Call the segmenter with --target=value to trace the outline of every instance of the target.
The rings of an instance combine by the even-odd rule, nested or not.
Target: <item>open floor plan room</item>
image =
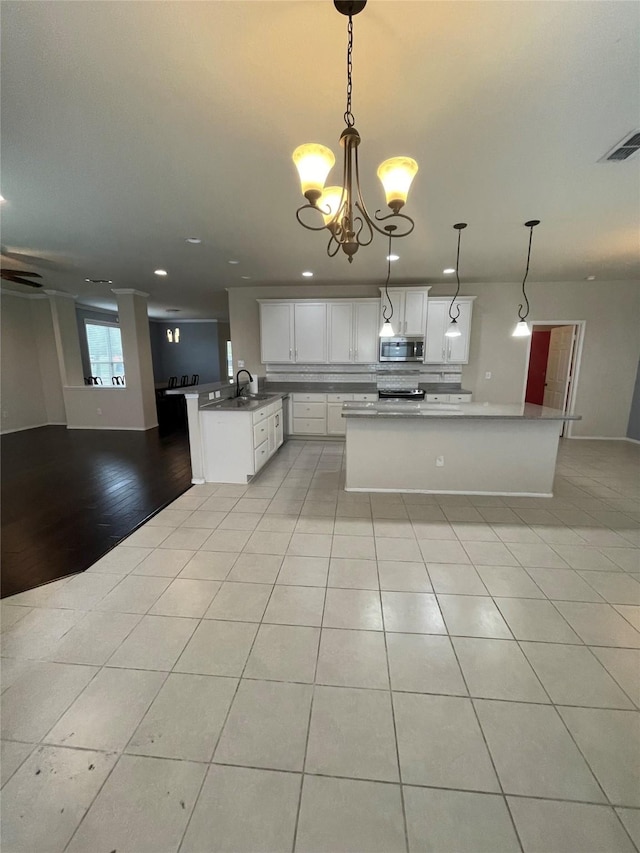
[[[3,850],[12,851],[202,853],[206,851],[487,851],[632,853],[640,843],[640,565],[640,491],[636,478],[639,448],[626,442],[561,441],[553,498],[345,493],[343,442],[290,440],[249,486],[195,485],[84,573],[3,600]]]

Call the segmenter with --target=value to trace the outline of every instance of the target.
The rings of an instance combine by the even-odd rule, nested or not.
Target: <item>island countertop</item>
[[[496,404],[492,403],[437,403],[389,400],[381,400],[373,402],[344,402],[341,415],[346,418],[406,419],[415,418],[498,419],[538,421],[557,421],[580,420],[582,416],[565,414],[560,410],[528,403]]]

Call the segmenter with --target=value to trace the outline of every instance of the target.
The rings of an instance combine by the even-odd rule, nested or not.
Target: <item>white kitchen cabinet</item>
[[[301,363],[327,363],[327,303],[294,303],[294,328],[295,350],[295,361]]]
[[[327,403],[327,435],[346,435],[346,422],[344,418],[342,418],[342,412],[343,403]]]
[[[292,303],[276,302],[260,302],[261,351],[261,359],[263,363],[290,363],[294,361],[294,311]]]
[[[378,324],[379,310],[379,299],[349,302],[343,301],[328,303],[328,363],[377,363],[379,332]]]
[[[460,307],[460,314],[457,318],[457,322],[461,335],[455,338],[448,338],[445,334],[450,322],[449,313],[452,298],[430,298],[428,302],[424,362],[432,364],[468,364],[473,301],[474,297],[463,297],[456,300],[453,309],[454,317],[457,312],[456,306]]]
[[[427,318],[428,298],[429,288],[389,288],[388,292],[393,310],[391,321],[395,337],[424,337]],[[381,288],[381,305],[380,322],[384,322],[384,311],[385,307],[387,316],[392,312],[384,288]]]
[[[282,416],[282,399],[251,412],[220,410],[214,408],[200,411],[201,438],[203,455],[204,476],[205,482],[238,483],[247,483],[250,477],[256,474],[277,450],[283,441]]]
[[[354,344],[353,337],[354,305],[350,302],[336,302],[328,304],[328,337],[329,345],[328,362],[333,363],[348,363],[353,361],[353,354]]]

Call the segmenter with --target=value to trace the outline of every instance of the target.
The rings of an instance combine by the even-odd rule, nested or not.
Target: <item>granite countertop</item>
[[[527,403],[502,404],[480,403],[434,403],[388,400],[374,402],[345,402],[342,408],[342,416],[348,418],[410,418],[423,417],[477,419],[485,418],[548,421],[581,420],[581,415],[566,415],[559,410]]]
[[[269,382],[265,383],[264,388],[265,392],[283,392],[290,393],[294,392],[323,393],[377,393],[378,388],[375,383],[351,383],[347,382],[329,383],[301,381],[299,382]]]
[[[269,405],[287,396],[287,393],[267,392],[262,392],[255,396],[247,395],[240,397],[229,397],[215,400],[204,403],[199,406],[200,411],[216,412],[220,411],[229,412],[253,412],[261,408]]]

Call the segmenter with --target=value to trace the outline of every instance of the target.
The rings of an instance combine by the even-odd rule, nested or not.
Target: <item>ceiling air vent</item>
[[[640,131],[636,130],[629,135],[625,136],[622,141],[616,144],[599,162],[620,162],[626,160],[640,150]]]

